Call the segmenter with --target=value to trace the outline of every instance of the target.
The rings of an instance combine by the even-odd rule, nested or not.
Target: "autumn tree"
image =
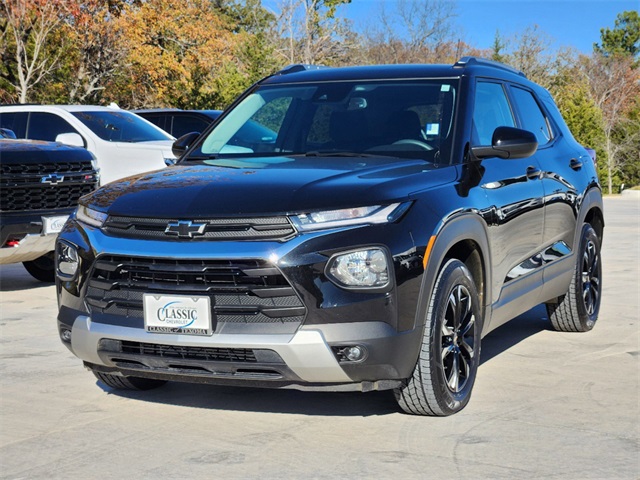
[[[69,103],[100,103],[104,89],[126,64],[127,51],[124,40],[124,34],[117,19],[124,6],[124,2],[96,0],[67,0],[65,24],[63,28],[64,34],[75,46],[66,59],[66,67],[70,74],[66,85],[67,89],[66,93]]]
[[[453,21],[457,14],[455,2],[444,0],[398,0],[392,11],[388,11],[382,3],[376,25],[367,29],[366,38],[366,47],[369,63],[441,63],[454,61],[470,48],[465,44],[463,49],[455,40]]]
[[[128,50],[126,76],[121,76],[114,97],[125,107],[150,107],[173,106],[183,108],[211,108],[216,91],[216,80],[232,57],[235,41],[229,25],[209,0],[178,0],[171,2],[160,0],[147,0],[138,7],[130,5],[125,6],[120,17],[120,24]]]
[[[0,73],[1,85],[8,90],[1,96],[8,96],[20,103],[26,103],[30,98],[32,89],[50,75],[58,66],[59,54],[45,54],[48,42],[55,31],[61,24],[63,18],[60,14],[61,2],[56,0],[3,0],[1,8],[2,17],[0,23],[2,29],[0,51],[3,63]]]
[[[347,54],[350,44],[350,33],[347,22],[336,15],[340,6],[351,2],[351,0],[281,0],[279,14],[270,37],[276,42],[275,51],[282,58],[284,63],[325,64],[331,65],[336,63]]]

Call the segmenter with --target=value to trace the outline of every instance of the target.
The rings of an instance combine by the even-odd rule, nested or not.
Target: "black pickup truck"
[[[53,252],[57,235],[77,205],[80,197],[91,192],[97,188],[99,176],[93,155],[84,148],[72,147],[58,143],[0,138],[0,241],[0,264],[22,262],[29,273],[39,281],[54,282],[54,269]]]

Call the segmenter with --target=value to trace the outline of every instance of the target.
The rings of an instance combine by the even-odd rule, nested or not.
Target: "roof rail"
[[[526,76],[523,72],[512,67],[499,62],[479,57],[466,56],[459,59],[454,65],[454,67],[464,67],[468,65],[482,65],[500,69],[505,70],[518,75],[522,76],[526,78]]]
[[[319,70],[328,67],[320,65],[302,64],[292,64],[285,67],[276,73],[276,75],[283,75],[305,71],[310,70]]]

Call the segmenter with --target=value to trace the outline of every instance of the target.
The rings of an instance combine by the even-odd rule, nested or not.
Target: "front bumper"
[[[60,237],[79,247],[81,262],[79,278],[73,282],[57,282],[60,310],[58,320],[62,341],[92,369],[127,375],[182,381],[280,387],[287,386],[326,387],[368,390],[394,387],[411,373],[418,355],[422,329],[415,326],[415,311],[422,271],[420,258],[415,262],[407,262],[407,252],[414,250],[410,235],[400,235],[397,226],[343,230],[300,236],[286,242],[188,242],[146,241],[109,237],[98,230],[77,226],[66,229]],[[110,255],[135,257],[222,260],[231,258],[268,260],[282,272],[304,304],[306,311],[303,322],[292,331],[270,329],[272,324],[245,323],[243,328],[227,329],[229,323],[209,337],[147,332],[141,317],[92,313],[85,301],[94,262],[106,253]],[[326,263],[333,252],[371,244],[387,245],[394,261],[395,282],[387,290],[370,293],[344,291],[328,280],[324,273]],[[355,345],[365,348],[366,357],[358,361],[348,361],[340,353],[341,348]],[[256,354],[252,362],[218,356],[238,349],[243,357]],[[391,237],[406,240],[390,246],[381,241],[388,238],[390,228],[396,228]]]
[[[36,234],[29,234],[22,238],[16,246],[10,247],[0,248],[0,264],[6,264],[24,262],[34,260],[54,250],[57,234],[40,235]]]

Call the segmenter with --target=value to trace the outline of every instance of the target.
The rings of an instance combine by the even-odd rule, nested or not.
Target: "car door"
[[[573,262],[558,262],[558,260],[568,259],[574,247],[574,235],[577,227],[576,223],[581,193],[585,191],[589,180],[582,166],[582,162],[588,160],[580,157],[580,153],[563,137],[559,128],[553,124],[551,117],[533,91],[519,85],[510,85],[509,91],[514,102],[521,127],[534,133],[537,137],[539,146],[535,156],[542,168],[541,181],[544,190],[545,218],[542,242],[543,247],[542,256],[545,266],[544,279],[545,283],[550,282],[560,275],[571,275],[573,271]]]
[[[541,169],[535,157],[516,159],[504,159],[494,157],[481,160],[482,177],[478,187],[484,191],[488,202],[484,215],[488,228],[492,274],[491,300],[493,307],[492,328],[536,305],[539,297],[539,288],[542,282],[540,247],[543,237],[544,220],[543,189],[540,177]],[[491,145],[493,132],[498,126],[517,127],[517,121],[507,95],[506,85],[502,82],[494,80],[477,79],[474,100],[472,146]]]

